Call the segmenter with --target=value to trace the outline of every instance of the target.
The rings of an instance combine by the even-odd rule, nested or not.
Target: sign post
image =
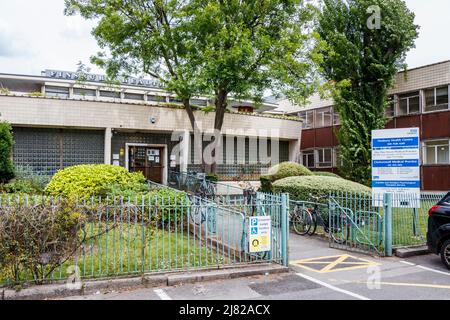
[[[372,131],[372,185],[374,205],[381,206],[384,194],[389,193],[394,195],[393,207],[400,208],[420,208],[420,141],[419,128],[406,128],[404,129],[396,129],[376,130]]]

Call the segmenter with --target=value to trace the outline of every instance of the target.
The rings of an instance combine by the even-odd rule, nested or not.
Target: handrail
[[[363,235],[365,239],[373,248],[377,253],[381,255],[381,254],[376,245],[374,245],[370,239],[368,239],[367,235],[362,231],[354,220],[353,221],[354,214],[353,210],[349,208],[343,208],[333,197],[329,197],[330,201],[333,201],[336,206],[342,211],[343,211],[346,216],[350,221],[353,227],[355,227],[359,233]],[[350,216],[346,213],[347,209],[350,213],[351,211],[351,216]],[[381,217],[377,212],[376,214],[381,218]]]

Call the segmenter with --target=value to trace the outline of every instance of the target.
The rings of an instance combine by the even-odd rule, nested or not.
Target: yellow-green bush
[[[70,198],[86,199],[93,196],[98,197],[107,197],[110,186],[115,185],[119,186],[125,190],[132,190],[136,192],[140,192],[146,189],[144,176],[140,173],[130,173],[123,167],[108,165],[79,165],[64,169],[56,173],[46,188],[46,193],[52,196],[60,196]]]

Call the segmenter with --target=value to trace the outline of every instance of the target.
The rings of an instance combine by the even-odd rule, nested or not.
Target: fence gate
[[[330,247],[345,250],[359,252],[372,255],[385,256],[385,251],[384,243],[385,241],[385,226],[383,216],[383,207],[376,206],[371,196],[360,194],[352,194],[340,193],[331,195],[329,199],[328,214],[328,230]]]

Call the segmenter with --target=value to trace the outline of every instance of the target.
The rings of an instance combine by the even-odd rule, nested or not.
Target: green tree
[[[292,100],[298,102],[303,102],[314,86],[313,70],[315,61],[321,59],[317,52],[318,42],[310,27],[317,9],[301,0],[264,0],[254,1],[230,0],[226,1],[216,0],[195,0],[191,1],[192,29],[196,35],[197,57],[202,64],[199,73],[200,83],[204,84],[203,91],[210,93],[215,97],[215,120],[214,127],[217,139],[223,126],[224,116],[230,99],[248,99],[260,103],[264,94],[269,90],[278,93],[282,92]]]
[[[120,76],[126,77],[130,75],[139,74],[149,75],[160,81],[168,90],[175,93],[182,101],[190,120],[193,130],[196,129],[195,115],[189,100],[198,92],[198,85],[195,80],[196,66],[192,58],[193,42],[190,32],[186,27],[187,13],[186,1],[167,1],[159,0],[149,1],[107,0],[65,0],[65,15],[73,15],[79,13],[85,18],[97,20],[98,23],[92,32],[100,47],[110,53],[100,52],[91,58],[93,63],[105,69],[108,77],[113,80]]]
[[[106,69],[108,75],[143,73],[159,79],[169,91],[174,92],[182,100],[194,131],[198,130],[193,109],[189,102],[192,97],[200,94],[214,97],[215,103],[213,108],[208,108],[204,111],[215,111],[214,129],[221,131],[229,97],[236,99],[252,99],[258,103],[268,89],[284,93],[294,101],[303,100],[310,92],[314,82],[312,61],[320,58],[315,49],[316,42],[310,26],[315,10],[311,5],[306,5],[303,0],[231,0],[227,1],[211,0],[159,0],[147,1],[107,0],[66,0],[66,14],[80,13],[86,19],[97,19],[98,23],[93,32],[100,46],[109,51],[109,56],[102,52],[93,57],[93,62]]]
[[[367,185],[371,184],[371,130],[384,128],[386,123],[385,114],[388,90],[392,85],[397,72],[406,67],[404,62],[406,54],[414,46],[414,42],[418,35],[418,27],[414,23],[415,15],[409,11],[403,0],[323,0],[323,5],[318,24],[318,32],[323,40],[327,43],[328,47],[324,54],[322,69],[324,77],[332,83],[336,84],[334,93],[335,107],[340,116],[342,125],[338,133],[340,144],[339,150],[343,163],[341,167],[342,174],[348,178]]]
[[[12,148],[14,144],[12,133],[12,128],[10,124],[6,122],[0,122],[0,183],[5,183],[14,178],[14,171],[13,164],[11,158]]]

